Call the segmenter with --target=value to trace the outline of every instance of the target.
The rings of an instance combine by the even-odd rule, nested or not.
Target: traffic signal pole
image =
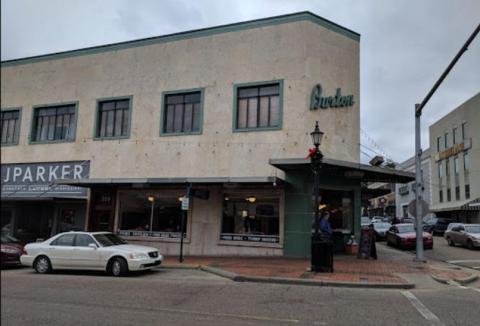
[[[416,168],[415,183],[416,195],[415,193],[416,207],[416,261],[425,261],[424,257],[423,234],[422,198],[423,183],[421,169],[421,158],[422,154],[421,143],[421,134],[420,130],[422,109],[426,104],[434,93],[460,58],[468,49],[468,47],[480,31],[480,24],[479,24],[446,69],[420,104],[415,104],[415,164]]]

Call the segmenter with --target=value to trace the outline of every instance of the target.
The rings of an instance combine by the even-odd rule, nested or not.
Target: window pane
[[[73,242],[75,235],[76,234],[68,234],[61,236],[54,241],[51,245],[64,246],[73,246]]]
[[[54,140],[55,126],[55,115],[51,115],[47,118],[48,120],[48,134],[47,139],[50,140]]]
[[[8,124],[8,120],[5,121],[5,123],[2,119],[1,130],[1,143],[7,143],[7,133],[9,125]]]
[[[106,127],[106,122],[107,112],[103,111],[100,111],[99,113],[100,117],[99,122],[99,135],[97,136],[104,137],[105,137]]]
[[[183,104],[176,104],[175,107],[174,127],[174,132],[181,132],[182,130],[183,109]]]
[[[185,103],[193,103],[200,102],[200,92],[195,92],[197,93],[193,93],[185,95]]]
[[[276,127],[280,125],[280,109],[279,96],[273,96],[275,97],[270,97],[270,125],[271,127],[275,126]]]
[[[258,96],[258,88],[256,87],[252,88],[242,88],[238,89],[238,97],[242,98],[243,97],[253,97]]]
[[[184,99],[184,96],[182,95],[168,95],[167,98],[167,104],[179,104],[183,103]]]
[[[257,123],[257,107],[258,99],[256,98],[249,98],[248,101],[248,121],[247,126],[251,128],[254,128],[258,126]]]
[[[84,234],[77,234],[75,241],[75,246],[88,247],[90,243],[96,244],[92,237],[88,235]]]
[[[117,110],[116,113],[114,131],[114,135],[117,136],[122,136],[122,131],[123,115],[123,111],[125,110]]]
[[[169,133],[173,132],[174,111],[174,105],[168,105],[166,111],[166,117],[165,132]]]
[[[115,102],[102,102],[101,105],[101,111],[104,111],[111,110],[115,109]]]
[[[265,95],[278,95],[279,93],[279,86],[277,85],[273,85],[271,86],[265,86],[260,88],[260,96]]]
[[[190,132],[192,129],[193,115],[193,104],[189,103],[191,104],[185,104],[185,110],[184,114],[185,114],[184,120],[183,131],[188,132]]]
[[[193,131],[197,131],[196,132],[200,131],[200,113],[201,115],[200,108],[200,103],[195,103],[193,107],[194,108],[193,115]]]
[[[116,104],[116,109],[128,109],[129,105],[129,100],[120,100],[122,101],[117,101]]]
[[[108,136],[109,137],[114,135],[113,133],[114,123],[115,111],[108,111],[107,114],[107,121],[106,132],[106,136]]]
[[[128,135],[129,127],[129,111],[128,109],[124,109],[123,112],[123,117],[122,136],[126,136]]]
[[[242,99],[238,101],[238,111],[237,128],[245,128],[247,127],[246,123],[247,115],[247,101],[249,100],[243,99]]]
[[[55,140],[64,139],[63,130],[63,119],[64,115],[59,115],[56,120],[55,134],[54,136]]]
[[[259,127],[268,127],[269,119],[269,97],[261,97],[260,100],[260,108]]]
[[[72,115],[68,114],[64,116],[63,121],[63,135],[62,135],[64,139],[73,139],[73,126]]]

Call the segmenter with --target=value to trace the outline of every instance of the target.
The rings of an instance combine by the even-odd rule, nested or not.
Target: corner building
[[[49,194],[63,187],[88,190],[87,196],[75,199],[85,205],[84,228],[91,230],[111,230],[132,241],[156,246],[166,254],[177,254],[179,249],[182,198],[188,185],[199,195],[189,198],[184,252],[188,255],[269,255],[308,256],[312,218],[312,179],[306,155],[311,143],[310,134],[316,120],[325,134],[321,148],[325,158],[325,176],[322,180],[323,199],[336,213],[332,219],[332,225],[346,235],[359,233],[361,181],[370,178],[388,181],[410,179],[411,174],[395,175],[359,164],[360,95],[359,90],[359,34],[308,12],[288,15],[91,48],[2,62],[1,75],[2,113],[16,114],[18,127],[2,136],[2,190],[6,187],[4,170],[24,164],[48,164],[58,162],[81,165],[87,173],[75,178],[68,173],[57,175],[41,196],[21,198],[13,191],[2,193],[2,200],[18,210],[27,202],[38,202],[38,198],[49,196],[57,203],[58,197]]]

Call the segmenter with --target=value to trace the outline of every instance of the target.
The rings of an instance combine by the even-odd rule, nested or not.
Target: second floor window
[[[453,140],[453,144],[456,144],[457,143],[459,139],[458,138],[458,130],[457,128],[453,128],[453,134],[452,132]]]
[[[462,123],[462,136],[463,140],[467,139],[468,137],[468,127],[467,122],[463,122],[465,123]]]
[[[244,129],[256,128],[260,129],[265,128],[278,128],[281,124],[280,83],[276,83],[274,84],[268,84],[250,87],[240,87],[237,89],[236,110],[237,108],[236,124],[235,128],[239,130]]]
[[[467,172],[469,171],[469,154],[468,152],[464,152],[464,171]]]
[[[447,149],[448,147],[448,133],[445,133],[444,136],[444,148]]]
[[[437,137],[437,152],[440,152],[441,148],[441,137]]]
[[[164,134],[193,133],[199,133],[201,130],[201,109],[202,95],[201,91],[194,91],[196,92],[169,94],[165,95],[164,102],[163,124],[162,133]]]
[[[454,163],[455,175],[458,175],[459,173],[459,161],[458,156],[455,156],[454,159]]]
[[[18,137],[20,125],[20,110],[10,110],[6,111],[1,111],[1,145],[12,144],[18,144]]]
[[[442,164],[443,163],[439,162],[437,167],[438,177],[441,178],[442,178],[443,175],[442,170]]]
[[[448,157],[445,161],[446,171],[446,173],[445,173],[447,177],[450,175],[449,171],[450,169],[449,164],[450,166],[449,162],[449,158]]]
[[[31,137],[32,142],[68,141],[75,140],[76,104],[70,104],[68,105],[41,107],[34,108],[34,112]]]
[[[96,137],[101,138],[123,138],[129,136],[130,120],[130,103],[131,99],[119,99],[115,100],[111,100],[99,101],[98,104],[97,120]]]

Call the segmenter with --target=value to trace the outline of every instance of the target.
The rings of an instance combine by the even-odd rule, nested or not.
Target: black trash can
[[[333,272],[333,251],[334,247],[330,237],[322,234],[313,234],[311,244],[311,272]]]

